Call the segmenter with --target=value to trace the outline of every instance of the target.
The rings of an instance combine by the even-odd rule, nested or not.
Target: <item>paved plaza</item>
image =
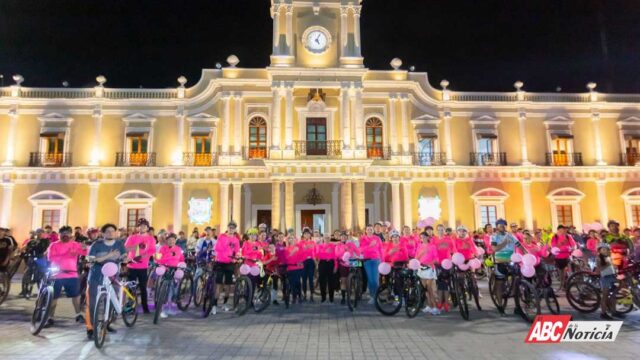
[[[200,311],[192,307],[188,312],[162,320],[159,325],[153,325],[151,315],[141,315],[134,328],[126,329],[120,319],[116,324],[117,333],[109,335],[102,351],[96,350],[92,342],[86,341],[84,327],[75,323],[72,317],[73,311],[69,300],[62,299],[59,306],[56,326],[42,331],[38,337],[29,333],[28,321],[34,301],[16,298],[19,283],[13,283],[11,296],[0,308],[0,359],[181,359],[404,359],[632,359],[637,359],[640,342],[640,312],[636,311],[625,318],[625,323],[615,343],[569,343],[545,345],[523,343],[530,326],[514,315],[499,317],[486,292],[486,282],[483,281],[485,295],[482,302],[484,311],[471,311],[472,321],[463,321],[457,311],[438,317],[421,315],[411,320],[402,312],[392,317],[381,316],[374,307],[365,304],[352,315],[345,306],[337,304],[310,304],[296,305],[289,309],[271,306],[262,315],[250,312],[241,317],[231,313],[221,313],[203,320]],[[575,315],[576,320],[596,320],[596,315],[584,316],[571,312],[566,302],[561,302],[563,310]]]

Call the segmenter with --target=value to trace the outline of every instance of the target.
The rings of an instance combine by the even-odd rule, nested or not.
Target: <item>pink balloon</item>
[[[174,279],[179,280],[183,278],[184,276],[184,271],[180,269],[177,269],[174,274]]]
[[[260,270],[258,266],[252,266],[250,269],[250,274],[253,276],[258,276],[260,274]]]
[[[531,254],[526,254],[522,257],[522,261],[523,265],[528,266],[534,266],[536,262],[536,256],[535,256]]]
[[[460,265],[464,263],[465,261],[464,255],[458,252],[457,252],[453,254],[452,258],[452,262],[457,265]]]
[[[420,268],[420,264],[419,260],[415,259],[411,259],[408,264],[408,268],[412,270],[419,270]]]
[[[525,277],[529,278],[534,276],[535,274],[535,268],[532,266],[525,266],[521,268],[521,274]]]
[[[422,219],[418,221],[416,225],[417,225],[417,228],[421,228],[422,229],[426,227],[427,226],[426,219]]]
[[[551,253],[554,255],[558,255],[560,253],[560,249],[556,247],[554,247],[551,249]]]
[[[579,258],[583,257],[583,253],[580,249],[576,249],[572,252],[572,256]]]
[[[446,270],[448,270],[452,268],[453,264],[451,260],[449,259],[444,259],[441,263],[442,268]]]
[[[460,264],[459,263],[458,267],[460,270],[465,271],[469,269],[469,265],[464,263]]]
[[[157,268],[156,266],[155,272],[157,276],[163,276],[165,274],[166,270],[167,269],[163,266],[158,266]]]
[[[485,252],[484,248],[480,247],[477,247],[477,254],[478,256],[482,256],[486,253]]]
[[[470,264],[471,269],[476,270],[480,268],[481,266],[481,261],[478,259],[475,258],[469,261],[469,266]]]
[[[432,226],[436,223],[434,222],[437,220],[432,217],[428,217],[424,220],[426,220],[426,225],[428,226]]]
[[[391,271],[391,266],[389,263],[383,262],[379,264],[378,269],[379,273],[383,275],[388,275]]]
[[[177,264],[177,267],[180,269],[185,269],[187,266],[185,262],[181,262]]]
[[[521,255],[517,253],[513,253],[510,259],[512,261],[510,262],[518,263],[522,261],[522,257]]]
[[[247,275],[249,274],[251,269],[250,268],[247,264],[242,264],[239,270],[242,275]]]
[[[111,277],[117,274],[118,270],[118,266],[114,263],[113,262],[109,262],[105,264],[102,267],[101,271],[103,275],[107,277]]]
[[[591,225],[591,229],[599,232],[601,230],[604,228],[602,224],[599,222],[595,222]]]
[[[348,262],[351,257],[351,254],[349,252],[345,252],[342,257],[342,259],[344,262]]]

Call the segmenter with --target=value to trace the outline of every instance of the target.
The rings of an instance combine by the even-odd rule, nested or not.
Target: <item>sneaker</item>
[[[441,311],[440,310],[436,308],[432,308],[431,314],[434,315],[440,315],[441,313]]]
[[[224,304],[223,309],[224,312],[229,312],[231,308],[230,307],[228,304]]]
[[[440,310],[443,308],[443,304],[441,303],[437,303],[436,308]]]
[[[274,300],[273,302],[273,306],[274,305],[278,306],[279,304],[280,303],[276,300]]]
[[[373,298],[371,298],[368,300],[368,304],[370,305],[373,305],[375,302]]]
[[[450,303],[444,303],[443,306],[445,312],[449,312],[450,305],[448,304]]]
[[[49,318],[44,326],[44,328],[48,328],[54,325],[55,322],[54,321],[52,318]]]
[[[93,339],[94,334],[93,330],[87,330],[86,332],[87,336],[87,340],[92,341]]]
[[[117,330],[113,328],[109,325],[107,327],[107,332],[112,333],[116,333],[117,331]]]
[[[428,306],[426,306],[423,310],[422,308],[422,312],[425,313],[432,313],[434,309]]]
[[[216,315],[217,313],[217,306],[214,305],[211,310],[210,314],[212,315]]]
[[[85,322],[84,316],[82,314],[78,313],[75,318],[75,320],[77,323],[81,323]]]
[[[164,311],[163,310],[160,314],[160,317],[163,318],[168,318],[168,314]]]

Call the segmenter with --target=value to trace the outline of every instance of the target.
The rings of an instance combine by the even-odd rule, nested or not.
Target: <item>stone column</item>
[[[520,109],[518,114],[519,130],[519,135],[521,150],[522,166],[528,166],[532,164],[528,159],[527,139],[526,134],[526,113],[524,109]]]
[[[249,185],[248,184],[244,186],[244,227],[245,231],[250,228],[252,227],[252,193]],[[268,224],[269,226],[272,224]]]
[[[448,179],[450,180],[446,180],[446,191],[448,207],[448,226],[455,230],[456,225],[455,198],[454,190],[455,180]]]
[[[365,137],[364,130],[364,126],[362,96],[362,83],[357,82],[352,89],[352,94],[351,98],[352,102],[352,114],[354,118],[355,128],[355,137],[354,141],[356,149],[360,152],[359,156],[355,156],[361,158],[366,157],[365,145],[364,144]]]
[[[351,141],[351,135],[350,112],[350,105],[349,90],[350,86],[349,82],[341,82],[340,99],[340,121],[342,125],[343,132],[342,137],[344,146],[344,150],[352,150]],[[343,152],[343,156],[350,157],[350,156]]]
[[[396,107],[397,101],[397,97],[394,93],[390,96],[389,111],[389,143],[391,147],[392,152],[394,155],[398,155],[398,146],[397,131],[396,116],[397,112]]]
[[[220,189],[220,200],[219,204],[220,208],[219,213],[220,211],[220,226],[219,233],[223,233],[227,230],[227,226],[229,221],[229,187],[230,183],[227,181],[222,181],[219,183]]]
[[[229,147],[231,134],[230,133],[230,97],[227,93],[221,96],[222,106],[222,130],[223,134],[222,138],[221,151],[222,155],[228,156],[230,151]]]
[[[374,220],[376,221],[380,220],[389,221],[389,210],[388,191],[389,183],[381,184],[381,188],[385,190],[381,190],[383,206],[383,210],[380,215],[380,218]]]
[[[600,220],[602,224],[606,226],[609,220],[608,213],[607,203],[606,190],[606,180],[597,180],[596,183],[597,188],[598,205],[600,216]]]
[[[295,218],[294,195],[294,184],[293,180],[286,180],[285,183],[285,226],[288,230],[288,228],[295,228]]]
[[[400,186],[400,181],[391,181],[392,201],[392,208],[391,221],[393,229],[398,229],[402,225],[401,214]]]
[[[6,139],[6,156],[5,160],[1,166],[14,166],[15,146],[18,116],[18,110],[16,105],[9,110],[9,127]]]
[[[271,154],[276,155],[277,159],[281,157],[281,140],[281,114],[282,92],[281,86],[279,82],[275,82],[272,86],[272,93],[273,99],[271,113]],[[279,154],[274,154],[275,151]]]
[[[347,179],[341,181],[341,222],[341,228],[345,230],[351,230],[353,227],[353,223],[352,218],[353,214],[352,187],[351,180]]]
[[[444,111],[444,138],[446,158],[446,165],[455,165],[455,162],[453,160],[452,150],[451,135],[451,113],[448,111]]]
[[[347,52],[348,28],[347,29],[348,21],[348,17],[347,19],[349,8],[346,6],[341,6],[340,11],[341,15],[340,20],[340,41],[341,57],[346,57],[350,55]]]
[[[286,33],[287,51],[287,55],[292,56],[293,54],[293,27],[292,22],[293,10],[293,6],[291,5],[287,5],[286,8]]]
[[[241,203],[242,183],[232,182],[233,192],[232,213],[232,217],[235,222],[240,226],[242,224],[241,219],[242,204]]]
[[[291,151],[293,150],[293,108],[294,104],[293,91],[293,84],[287,82],[285,92],[285,149]]]
[[[281,181],[275,179],[272,183],[272,193],[271,200],[272,204],[271,219],[272,219],[271,224],[271,228],[280,228],[282,215],[281,212]],[[281,231],[286,232],[286,229],[280,229]]]
[[[601,166],[607,165],[603,158],[601,138],[601,132],[599,122],[600,124],[600,113],[596,110],[592,110],[591,119],[592,126],[592,130],[594,134],[594,145],[595,149],[596,165]]]
[[[275,4],[272,6],[273,30],[273,55],[279,55],[279,43],[280,35],[279,31],[280,25],[280,5]]]
[[[523,203],[525,214],[525,228],[533,231],[533,214],[531,194],[531,185],[532,181],[529,179],[525,179],[521,181],[523,194]]]
[[[409,117],[409,112],[408,108],[409,102],[408,96],[404,95],[400,98],[401,116],[402,142],[403,154],[405,156],[410,155],[409,143],[410,145],[409,136],[409,122],[408,115]]]
[[[10,228],[11,217],[12,197],[13,193],[14,183],[8,182],[1,182],[2,190],[2,208],[0,211],[0,226],[3,227]]]
[[[374,201],[374,206],[373,213],[369,215],[371,215],[372,219],[370,219],[370,222],[374,223],[382,219],[381,202],[380,195],[381,191],[380,189],[382,184],[381,183],[377,183],[374,187],[373,195]]]
[[[364,179],[359,179],[354,181],[355,193],[355,202],[356,218],[356,222],[355,227],[360,230],[364,230],[366,223],[366,218],[365,214],[366,210],[365,197],[365,184]]]
[[[183,165],[183,153],[185,152],[184,143],[184,124],[185,120],[184,107],[180,106],[176,114],[177,138],[177,146],[176,153],[174,154],[173,165]]]
[[[360,20],[361,6],[355,6],[353,7],[354,13],[354,32],[355,48],[355,52],[354,56],[359,57],[361,56],[361,52],[360,29]]]
[[[402,185],[404,208],[404,215],[403,213],[404,222],[403,224],[412,228],[413,228],[413,217],[412,210],[413,212],[412,189],[412,181],[404,181]]]
[[[339,229],[340,227],[340,188],[340,183],[337,182],[333,184],[332,194],[331,213],[332,213],[331,220],[332,230]]]
[[[87,227],[97,227],[96,221],[97,207],[98,207],[99,187],[100,183],[97,181],[91,181],[88,183],[89,189],[89,203],[88,216]]]
[[[100,145],[102,142],[101,136],[102,122],[103,117],[102,112],[101,106],[97,105],[94,109],[92,115],[94,122],[94,138],[92,146],[92,151],[89,163],[88,165],[92,166],[96,166],[100,165],[100,161],[102,156]]]
[[[235,106],[234,113],[234,155],[238,156],[242,154],[242,143],[244,128],[242,124],[242,98],[240,95],[236,95],[233,97]]]
[[[182,221],[183,199],[183,181],[174,181],[173,184],[174,190],[173,213],[173,230],[177,235],[182,229]]]

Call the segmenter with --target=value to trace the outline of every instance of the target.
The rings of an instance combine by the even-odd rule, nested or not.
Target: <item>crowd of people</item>
[[[216,295],[211,314],[230,310],[228,299],[240,264],[255,266],[259,261],[266,270],[286,276],[291,288],[292,304],[335,302],[337,294],[340,298],[339,303],[344,305],[349,270],[348,259],[355,258],[363,260],[364,288],[368,293],[368,301],[372,305],[379,283],[379,264],[384,262],[396,267],[403,267],[412,259],[417,259],[421,266],[418,274],[426,294],[424,313],[435,315],[450,311],[449,270],[443,264],[459,253],[465,262],[491,255],[497,282],[502,280],[514,253],[535,255],[537,261],[551,257],[561,275],[560,281],[565,282],[564,271],[574,250],[579,248],[601,276],[602,289],[610,287],[615,279],[615,270],[634,258],[640,259],[640,228],[621,230],[615,220],[608,221],[607,228],[579,233],[574,227],[559,225],[554,233],[550,227],[535,231],[520,228],[516,223],[509,224],[502,219],[471,232],[463,225],[454,229],[441,225],[427,225],[423,228],[403,227],[397,230],[387,222],[380,221],[366,227],[361,233],[339,230],[327,235],[306,226],[298,236],[292,228],[282,232],[262,224],[241,234],[235,222],[230,221],[225,232],[218,234],[215,228],[208,226],[202,232],[196,227],[188,237],[182,232],[176,234],[161,230],[157,232],[145,219],[139,219],[133,232],[108,223],[99,228],[82,229],[63,226],[56,233],[50,226],[33,231],[29,239],[20,244],[12,237],[9,229],[0,228],[0,271],[7,271],[11,260],[20,254],[31,253],[38,270],[44,273],[49,266],[59,267],[54,284],[54,300],[47,326],[55,325],[55,301],[64,294],[72,299],[77,321],[86,323],[88,337],[93,335],[91,318],[98,286],[102,283],[101,267],[108,263],[126,264],[128,280],[136,280],[139,286],[141,312],[149,313],[148,288],[149,267],[154,263],[174,268],[184,260],[187,253],[194,253],[198,264],[215,263]],[[88,305],[83,311],[79,302],[80,288],[77,263],[81,256],[89,261],[87,293]],[[278,297],[273,288],[272,299],[274,305],[278,305]],[[172,315],[170,303],[162,317]],[[319,287],[320,300],[314,296],[315,286]],[[602,317],[608,317],[603,307]]]

